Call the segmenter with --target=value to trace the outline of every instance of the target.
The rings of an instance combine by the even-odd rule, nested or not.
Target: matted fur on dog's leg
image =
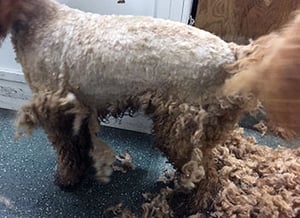
[[[179,172],[179,180],[180,186],[190,189],[195,187],[195,184],[199,182],[205,175],[205,171],[202,165],[202,158],[203,156],[201,147],[195,147],[192,142],[193,136],[195,133],[197,135],[202,134],[202,127],[203,121],[206,116],[206,112],[202,109],[200,105],[194,105],[186,103],[178,102],[177,99],[169,96],[145,94],[142,99],[143,108],[148,115],[149,113],[153,120],[153,130],[155,137],[155,146],[159,148],[167,157],[168,159]]]
[[[67,103],[65,104],[57,105],[57,112],[53,107],[48,110],[49,115],[46,118],[47,123],[44,123],[43,127],[47,134],[49,139],[53,144],[57,152],[58,158],[58,164],[55,182],[58,186],[64,189],[67,188],[71,188],[79,184],[89,166],[90,166],[91,162],[89,155],[92,143],[89,128],[89,123],[88,112],[83,108],[75,108],[79,105],[70,105]],[[84,115],[80,118],[80,110]]]
[[[147,93],[142,98],[142,108],[153,118],[153,129],[156,141],[155,146],[159,148],[166,155],[168,159],[179,172],[178,182],[180,186],[188,189],[192,189],[206,177],[207,163],[211,161],[207,159],[210,154],[212,149],[219,143],[225,140],[229,132],[234,128],[243,109],[250,107],[251,100],[251,96],[243,97],[237,95],[230,98],[220,96],[216,93],[213,97],[199,98],[197,103],[184,103],[176,98],[169,96]],[[255,101],[252,103],[255,105]]]
[[[100,128],[96,113],[92,113],[94,114],[90,116],[89,121],[89,129],[91,137],[92,145],[92,149],[91,149],[89,154],[93,162],[93,166],[96,172],[96,178],[101,182],[105,182],[105,183],[110,181],[110,175],[112,174],[113,170],[112,166],[114,161],[115,161],[115,154],[113,149],[104,142],[97,136],[97,132],[99,132],[99,128]]]
[[[74,118],[72,115],[60,116],[61,124],[62,125],[56,124],[57,127],[55,131],[47,129],[46,132],[50,141],[52,142],[56,150],[58,156],[57,159],[57,170],[55,178],[55,184],[63,189],[67,189],[72,188],[80,183],[91,163],[89,152],[91,148],[91,137],[90,132],[88,126],[88,119],[84,120],[77,134],[73,136],[72,130],[72,126]]]
[[[115,159],[114,151],[97,137],[99,130],[99,122],[97,118],[96,112],[93,113],[87,108],[80,103],[72,93],[67,94],[60,91],[55,92],[45,92],[35,93],[30,103],[22,107],[19,113],[17,124],[17,130],[16,135],[19,137],[24,131],[29,134],[39,125],[45,130],[49,140],[53,144],[58,156],[57,171],[55,179],[55,183],[63,189],[72,187],[78,184],[81,180],[89,166],[93,165],[96,171],[96,178],[102,182],[108,182],[112,171],[112,165]]]
[[[43,127],[50,140],[57,152],[58,156],[57,170],[55,178],[55,183],[62,188],[69,188],[79,183],[90,163],[88,154],[89,152],[91,141],[87,124],[87,119],[83,122],[76,135],[73,135],[73,125],[74,115],[65,115],[57,111],[53,114],[49,110],[48,115],[40,113],[37,110],[40,104],[41,96],[33,98],[35,99],[29,104],[23,106],[19,113],[19,116],[17,122],[17,137],[20,137],[23,131],[31,135],[33,129],[40,125]],[[47,117],[51,113],[47,124],[45,125]],[[47,108],[43,108],[44,111]],[[55,119],[52,119],[54,115]]]
[[[43,128],[48,136],[48,138],[53,145],[58,155],[57,171],[55,181],[58,186],[62,188],[70,188],[76,185],[80,182],[91,162],[89,154],[91,147],[91,138],[89,126],[89,119],[90,113],[89,109],[84,106],[76,99],[75,95],[69,92],[60,91],[52,92],[46,91],[44,92],[34,93],[31,103],[22,107],[17,125],[19,128],[26,128],[30,134],[32,129],[39,125]]]

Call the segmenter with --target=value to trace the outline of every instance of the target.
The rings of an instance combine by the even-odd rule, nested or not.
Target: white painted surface
[[[117,4],[117,0],[58,0],[59,2],[67,4],[71,7],[90,12],[102,14],[136,15],[151,16],[159,18],[170,19],[175,21],[187,23],[189,18],[192,4],[192,0],[126,0],[126,4]],[[8,37],[3,43],[0,52],[0,108],[16,110],[30,97],[30,91],[25,82],[20,65],[15,60],[15,55],[11,44]],[[120,128],[123,128],[135,131],[147,132],[149,133],[151,129],[151,122],[140,113],[136,118],[124,118],[121,123],[111,120],[108,125]]]
[[[191,13],[193,2],[193,0],[183,0],[183,7],[181,21],[182,22],[187,24],[189,20]]]
[[[135,15],[152,16],[154,15],[155,7],[155,0],[126,0],[126,4],[117,4],[117,0],[60,0],[60,2],[63,2],[70,6],[70,7],[77,8],[84,11],[102,14],[107,15],[113,14],[124,15]]]

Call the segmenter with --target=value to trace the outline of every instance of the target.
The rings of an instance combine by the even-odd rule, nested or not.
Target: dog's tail
[[[253,54],[235,63],[231,68],[236,68],[238,72],[230,79],[225,83],[225,94],[234,94],[239,92],[246,93],[252,92],[261,100],[271,120],[278,125],[294,131],[300,136],[300,11],[297,11],[294,19],[277,34],[273,33],[267,36],[262,37],[253,43]]]

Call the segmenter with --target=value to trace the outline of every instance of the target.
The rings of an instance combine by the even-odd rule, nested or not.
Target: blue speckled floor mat
[[[98,183],[91,178],[86,178],[80,188],[73,192],[63,192],[53,184],[53,178],[55,170],[56,155],[42,130],[37,130],[34,134],[33,138],[24,137],[19,140],[14,140],[14,126],[15,114],[4,110],[0,110],[0,217],[104,217],[104,210],[111,206],[115,205],[122,202],[134,211],[140,211],[143,200],[142,193],[158,191],[161,187],[156,181],[163,171],[165,169],[170,167],[165,158],[151,147],[152,139],[150,135],[116,129],[105,127],[102,128],[101,134],[102,139],[114,147],[117,153],[122,153],[128,150],[130,153],[137,168],[125,174],[117,172],[115,172],[110,183],[105,185]]]
[[[157,179],[165,169],[171,166],[165,163],[166,159],[157,151],[151,147],[152,139],[150,135],[127,131],[103,127],[101,133],[103,140],[114,147],[117,153],[122,153],[128,150],[132,157],[134,163],[138,168],[125,174],[119,173],[114,173],[112,180],[109,184],[104,185],[98,183],[91,178],[86,178],[81,186],[75,192],[64,192],[52,183],[55,170],[56,155],[42,130],[37,130],[34,134],[33,138],[24,137],[17,141],[14,138],[14,127],[15,113],[4,110],[0,110],[0,217],[28,217],[32,218],[39,217],[104,217],[104,211],[109,207],[122,202],[126,205],[134,212],[141,212],[141,205],[143,201],[142,193],[147,192],[155,192],[159,190],[162,185],[157,183]],[[273,146],[284,143],[283,141],[272,136],[267,136],[261,139],[260,134],[248,128],[245,133],[247,135],[253,135],[258,139],[259,143],[267,144]],[[247,122],[243,124],[247,126]]]

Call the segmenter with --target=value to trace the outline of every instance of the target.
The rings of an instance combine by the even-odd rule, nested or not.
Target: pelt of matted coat
[[[289,217],[298,218],[300,215],[300,148],[294,149],[283,147],[271,148],[264,145],[256,144],[254,137],[244,137],[242,129],[236,129],[230,135],[225,142],[215,147],[209,155],[211,160],[208,164],[206,177],[204,178],[193,192],[184,192],[179,188],[170,188],[162,189],[160,193],[150,199],[147,203],[143,204],[143,217],[187,217],[191,218],[222,217]]]
[[[19,125],[31,129],[40,125],[45,129],[58,154],[58,167],[56,179],[57,184],[62,187],[74,186],[80,181],[89,165],[93,164],[97,171],[98,177],[107,182],[111,173],[109,169],[115,158],[112,149],[96,138],[98,118],[105,119],[109,116],[120,117],[127,113],[131,114],[142,108],[154,121],[153,131],[156,137],[156,144],[182,174],[182,182],[186,187],[191,188],[204,177],[205,170],[202,166],[204,154],[215,142],[223,139],[226,132],[233,128],[244,105],[244,99],[239,97],[223,98],[218,96],[218,90],[229,75],[223,66],[235,61],[239,46],[226,43],[216,36],[205,31],[180,23],[147,17],[123,16],[104,16],[85,12],[67,7],[52,0],[0,0],[0,36],[3,40],[9,32],[12,38],[17,60],[21,65],[27,81],[33,93],[32,101],[21,109]],[[101,149],[94,144],[102,144]]]

